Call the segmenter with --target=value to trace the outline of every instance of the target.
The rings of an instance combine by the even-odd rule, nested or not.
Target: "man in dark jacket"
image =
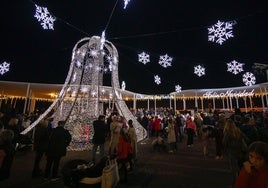
[[[52,179],[50,180],[54,180],[58,179],[58,172],[60,160],[63,156],[65,156],[67,151],[66,149],[67,147],[70,143],[72,138],[68,130],[64,129],[65,121],[59,121],[57,127],[52,129],[51,134],[49,140],[48,146],[46,154],[47,156],[47,160],[45,174],[45,179],[47,179],[49,177],[52,165],[53,165],[52,172]]]
[[[40,162],[43,156],[47,149],[49,138],[48,122],[45,120],[41,120],[37,126],[36,125],[34,136],[34,144],[35,158],[34,165],[32,173],[32,176],[33,178],[38,177],[41,175]]]
[[[92,159],[93,162],[95,162],[96,158],[96,152],[99,145],[100,148],[100,156],[101,158],[104,157],[104,150],[105,150],[104,146],[107,133],[107,129],[108,130],[106,123],[105,125],[105,117],[104,115],[100,115],[98,118],[98,120],[95,120],[93,123],[94,132],[93,139]]]

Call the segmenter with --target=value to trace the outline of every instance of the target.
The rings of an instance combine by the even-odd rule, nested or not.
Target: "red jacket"
[[[250,174],[246,172],[244,168],[242,168],[239,175],[236,180],[235,187],[236,188],[268,188],[268,167],[264,167],[266,168],[258,169],[260,170],[253,169],[251,173]]]
[[[130,153],[131,154],[133,153],[132,150],[131,143],[130,141],[126,141],[122,136],[119,137],[118,148],[118,153],[117,158],[120,159],[124,159],[128,157]]]
[[[155,118],[153,122],[155,130],[158,131],[162,130],[161,129],[161,119]]]

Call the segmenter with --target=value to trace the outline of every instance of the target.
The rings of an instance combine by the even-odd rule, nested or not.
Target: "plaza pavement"
[[[173,153],[152,151],[151,143],[153,138],[151,138],[143,141],[138,144],[138,159],[135,165],[133,172],[129,174],[127,183],[120,182],[117,187],[118,188],[181,188],[229,188],[231,176],[229,165],[227,158],[223,158],[222,160],[215,160],[215,146],[213,140],[209,147],[210,153],[208,157],[204,158],[202,152],[202,143],[195,138],[195,142],[193,147],[187,147],[185,143],[178,143],[178,151]],[[16,153],[13,165],[11,171],[11,177],[7,180],[0,182],[0,188],[15,188],[19,187],[32,188],[62,188],[66,187],[61,180],[55,182],[49,181],[45,181],[41,178],[33,179],[31,177],[31,172],[34,160],[34,153],[31,151],[20,151]],[[84,159],[88,161],[91,159],[91,153],[88,151],[69,151],[66,156],[61,160],[61,167],[68,161],[74,159]],[[41,165],[44,169],[45,161],[45,157],[42,161]]]

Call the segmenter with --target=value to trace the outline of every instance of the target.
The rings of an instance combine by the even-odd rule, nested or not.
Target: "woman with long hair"
[[[233,184],[237,176],[244,161],[245,152],[247,151],[247,147],[245,143],[246,136],[243,134],[232,119],[228,119],[224,127],[223,134],[224,134],[223,139],[223,143],[224,149],[229,159],[230,163],[231,170],[233,175]]]

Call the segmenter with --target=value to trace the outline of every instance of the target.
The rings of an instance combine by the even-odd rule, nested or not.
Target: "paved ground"
[[[162,187],[175,188],[204,188],[202,187],[211,188],[229,188],[230,182],[230,172],[228,160],[225,158],[221,160],[215,160],[215,147],[212,141],[210,148],[210,155],[206,158],[203,157],[202,152],[202,144],[195,140],[195,144],[192,148],[187,147],[185,143],[178,143],[178,151],[174,153],[169,153],[152,151],[151,143],[153,139],[147,139],[139,144],[138,160],[135,166],[133,173],[129,174],[129,179],[127,183],[119,183],[117,187],[120,188],[158,188]],[[45,181],[41,178],[35,179],[31,179],[31,172],[33,164],[34,156],[32,151],[28,151],[26,152],[17,152],[15,158],[12,169],[12,174],[10,179],[0,182],[0,188],[7,188],[23,187],[32,188],[43,188],[47,187],[56,188],[61,188],[65,187],[61,179],[57,182]],[[92,158],[88,151],[70,152],[61,160],[61,166],[71,159],[84,159],[88,161]],[[45,159],[43,159],[41,167],[44,167]]]

